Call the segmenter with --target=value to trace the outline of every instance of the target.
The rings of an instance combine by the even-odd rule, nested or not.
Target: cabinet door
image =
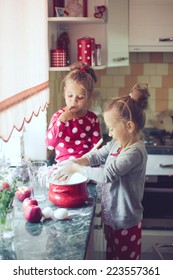
[[[130,51],[148,51],[152,52],[162,51],[166,52],[167,51],[173,51],[173,0],[129,0],[129,43]],[[165,40],[161,41],[159,40],[160,38]]]
[[[124,66],[129,64],[128,42],[128,0],[108,0],[107,2],[108,10],[108,14],[106,27],[107,41],[107,65],[108,67],[119,66]]]

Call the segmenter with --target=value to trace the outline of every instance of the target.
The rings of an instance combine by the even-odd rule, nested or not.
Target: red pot
[[[88,200],[87,180],[87,178],[85,181],[75,184],[68,185],[62,184],[64,185],[60,185],[60,183],[56,184],[57,183],[49,183],[49,188],[48,197],[51,202],[55,205],[64,208],[73,208],[81,206]]]

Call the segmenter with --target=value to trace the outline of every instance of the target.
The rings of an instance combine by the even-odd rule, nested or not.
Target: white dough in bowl
[[[83,175],[77,172],[73,174],[69,179],[70,180],[64,181],[60,181],[60,182],[57,180],[55,180],[56,176],[55,172],[54,175],[52,178],[49,178],[49,182],[59,185],[72,185],[81,183],[87,181],[87,178]]]
[[[70,185],[75,184],[81,183],[87,181],[87,178],[81,174],[79,173],[74,173],[70,178],[67,183],[68,184]]]
[[[60,209],[58,209],[54,211],[54,217],[57,219],[62,220],[67,218],[68,216],[68,211],[66,209],[62,208]]]

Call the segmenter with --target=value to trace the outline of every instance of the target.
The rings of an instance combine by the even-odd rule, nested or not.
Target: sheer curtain
[[[45,110],[49,102],[48,62],[47,26],[47,0],[0,0],[0,139],[6,142],[9,140],[14,129],[21,131],[25,122],[29,123],[34,115],[38,116],[39,112]]]

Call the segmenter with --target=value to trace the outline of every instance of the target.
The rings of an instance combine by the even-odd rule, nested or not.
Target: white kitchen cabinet
[[[51,66],[51,49],[56,48],[57,44],[57,39],[61,33],[61,32],[66,31],[68,32],[70,40],[70,64],[77,61],[77,39],[81,38],[86,36],[95,38],[96,44],[101,44],[101,66],[96,66],[95,69],[102,69],[106,67],[113,66],[123,66],[129,64],[128,45],[128,0],[100,0],[94,1],[88,0],[88,12],[89,10],[88,17],[52,17],[52,8],[49,1],[48,4],[48,40],[49,56],[50,66]],[[107,20],[102,19],[98,19],[92,16],[92,9],[94,15],[94,3],[101,5],[106,5],[107,9]],[[68,70],[68,67],[50,67],[49,69],[51,71],[59,71]]]
[[[119,66],[125,66],[129,64],[128,38],[128,0],[109,0],[107,1],[108,9],[108,17],[106,25],[106,29],[107,55],[107,65],[108,67]]]
[[[173,0],[129,0],[129,52],[172,52],[173,50]]]

